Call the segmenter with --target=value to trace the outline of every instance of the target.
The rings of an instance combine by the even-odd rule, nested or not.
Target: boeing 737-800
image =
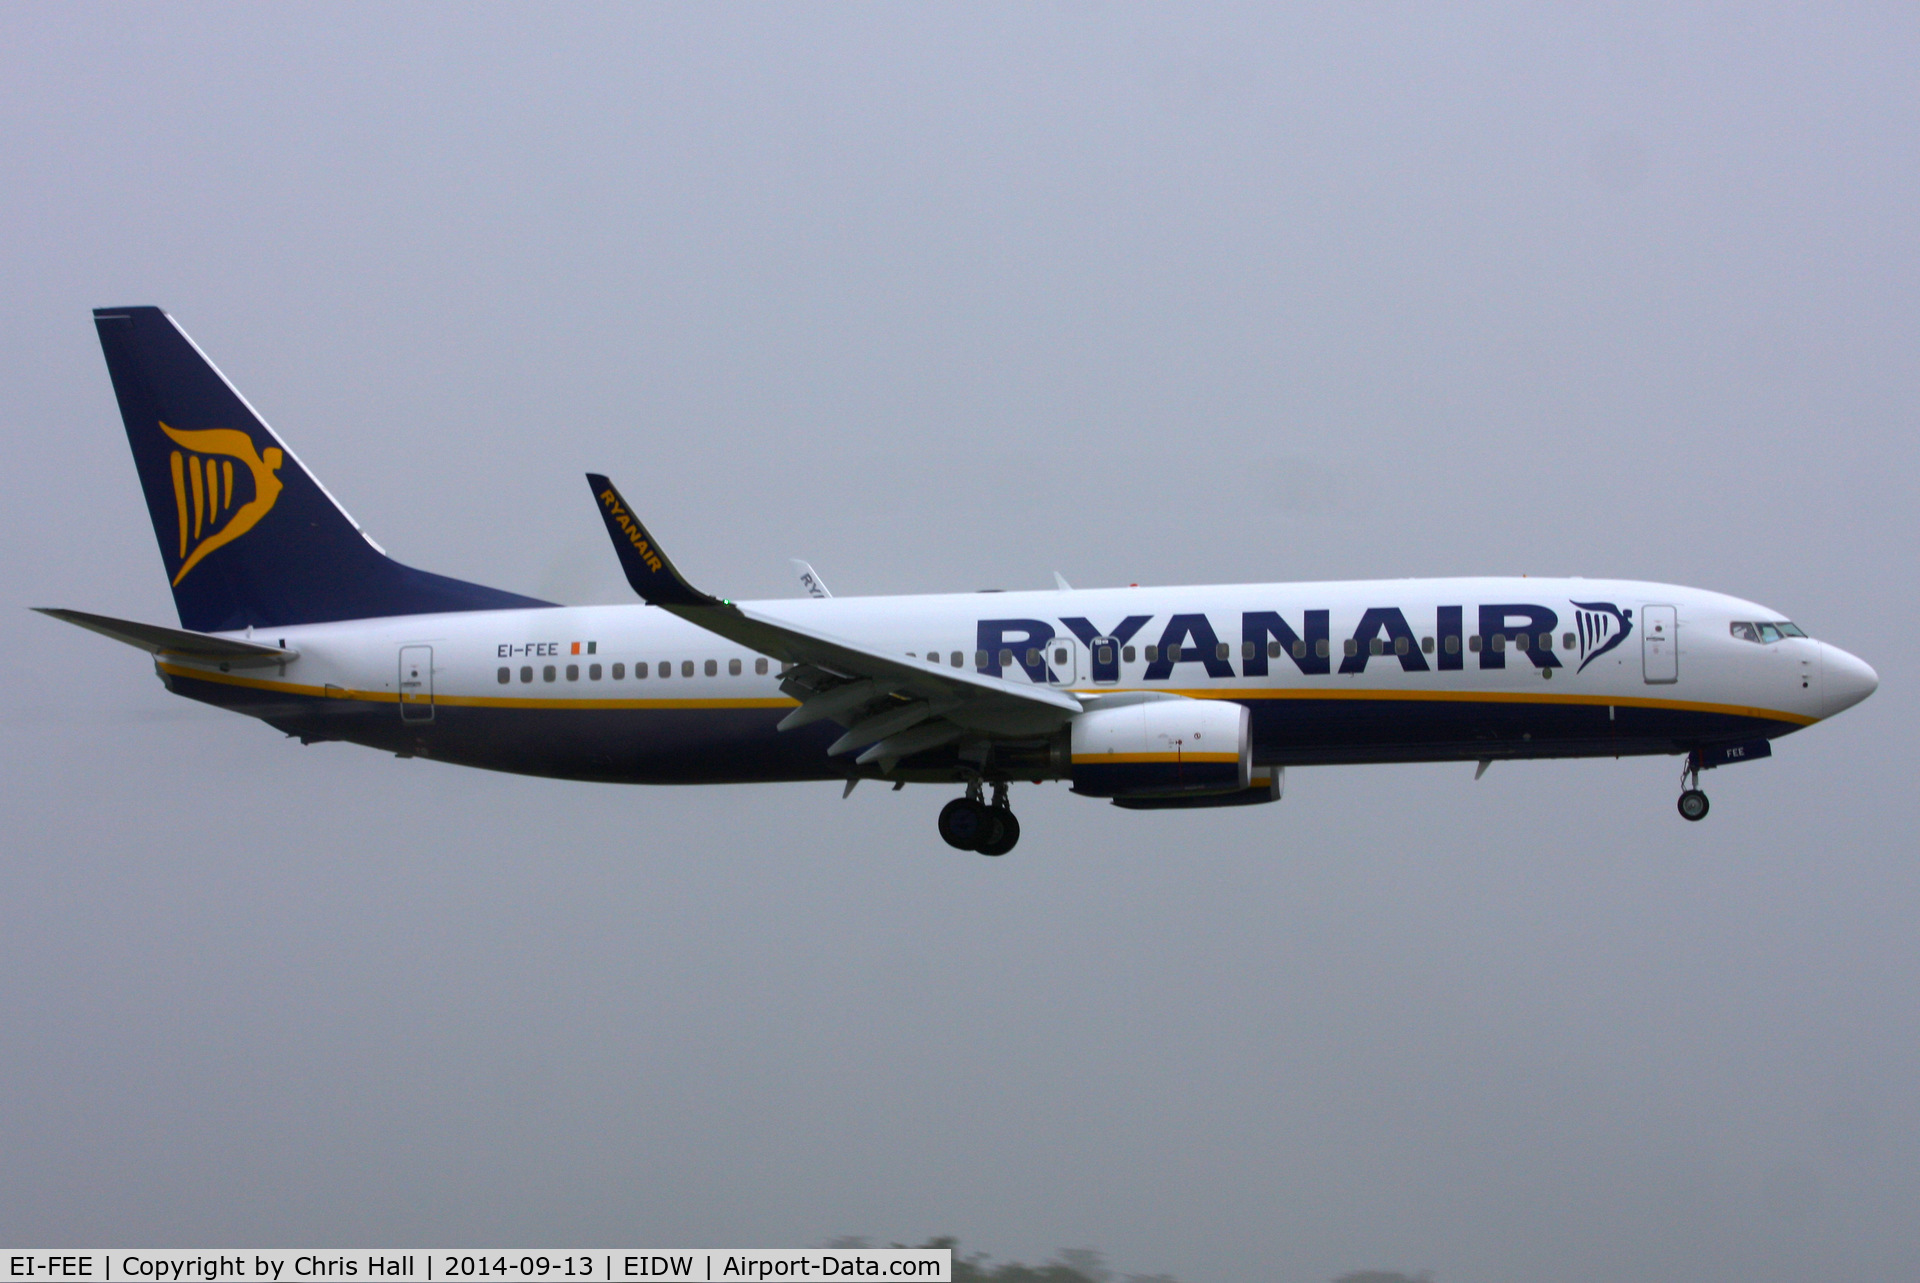
[[[1780,612],[1723,594],[1666,584],[1609,579],[1471,578],[1102,589],[834,598],[806,567],[806,598],[735,603],[691,587],[607,477],[589,475],[590,490],[640,605],[568,607],[408,568],[372,542],[169,316],[156,307],[100,308],[94,317],[180,618],[178,629],[59,609],[46,613],[151,652],[161,681],[174,693],[255,717],[304,742],[339,740],[451,763],[575,780],[663,784],[872,779],[963,788],[940,812],[939,833],[953,847],[1003,855],[1020,835],[1007,796],[1012,782],[1068,780],[1074,792],[1133,809],[1202,808],[1277,801],[1288,765],[1590,757],[1683,755],[1682,816],[1705,817],[1701,771],[1770,755],[1771,741],[1849,708],[1876,689],[1876,673],[1856,656],[1809,637]]]

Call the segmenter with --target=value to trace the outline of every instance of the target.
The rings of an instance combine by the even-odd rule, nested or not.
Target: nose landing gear
[[[1707,816],[1710,806],[1707,796],[1698,786],[1702,755],[1696,750],[1688,754],[1682,777],[1684,788],[1678,800],[1677,807],[1681,816],[1691,822],[1700,821]]]
[[[1006,854],[1017,844],[1020,834],[1019,824],[1009,806],[1007,782],[995,781],[993,802],[990,806],[984,800],[982,784],[976,780],[969,784],[965,796],[951,801],[942,809],[938,822],[939,835],[952,847],[995,857]]]

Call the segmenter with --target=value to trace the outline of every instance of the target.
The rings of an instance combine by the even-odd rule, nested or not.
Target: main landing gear
[[[951,801],[941,811],[938,822],[939,834],[950,846],[994,857],[1005,855],[1018,843],[1020,826],[1009,805],[1007,784],[1003,781],[994,782],[994,801],[989,805],[984,800],[982,784],[977,780],[969,784],[966,796]]]
[[[1706,818],[1710,808],[1708,797],[1698,786],[1701,767],[1701,755],[1697,750],[1688,754],[1682,777],[1684,787],[1677,804],[1680,815],[1689,822],[1696,822]]]

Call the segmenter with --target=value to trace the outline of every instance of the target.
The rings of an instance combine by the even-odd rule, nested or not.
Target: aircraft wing
[[[298,657],[296,651],[185,630],[116,619],[68,609],[35,607],[38,612],[160,656],[170,656],[208,662],[218,662],[237,667],[260,667],[282,663]]]
[[[588,479],[629,582],[644,601],[783,664],[782,689],[802,704],[779,724],[782,731],[829,718],[848,730],[828,751],[834,755],[859,750],[857,765],[878,760],[886,771],[902,757],[967,738],[1028,738],[1050,734],[1083,709],[1082,703],[1066,692],[989,677],[970,670],[936,667],[880,652],[862,643],[797,626],[698,591],[678,572],[607,477],[588,473]]]

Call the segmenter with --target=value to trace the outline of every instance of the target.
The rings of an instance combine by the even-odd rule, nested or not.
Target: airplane
[[[51,607],[44,613],[151,653],[159,680],[174,694],[254,717],[306,744],[339,740],[436,761],[569,780],[672,784],[875,780],[962,788],[939,812],[938,834],[954,848],[1004,856],[1021,836],[1008,796],[1013,782],[1068,781],[1072,792],[1135,810],[1198,809],[1278,802],[1288,765],[1474,761],[1477,780],[1495,760],[1681,755],[1680,815],[1695,822],[1709,813],[1702,772],[1770,756],[1772,741],[1843,711],[1871,695],[1879,679],[1867,662],[1808,635],[1779,611],[1716,592],[1634,580],[1503,577],[1072,589],[1057,572],[1054,590],[873,597],[832,596],[809,564],[796,562],[807,597],[738,602],[695,589],[607,476],[588,474],[589,489],[639,604],[565,606],[412,568],[386,555],[166,313],[146,306],[97,309],[93,315],[179,615],[178,629]]]

